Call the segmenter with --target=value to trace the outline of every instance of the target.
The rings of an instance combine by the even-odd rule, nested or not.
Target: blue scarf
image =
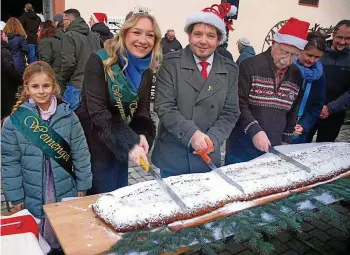
[[[314,65],[310,67],[306,67],[299,62],[299,58],[293,62],[297,65],[301,72],[303,80],[303,84],[302,89],[304,93],[298,112],[298,118],[301,118],[303,114],[305,106],[309,96],[311,88],[312,82],[316,80],[320,79],[323,74],[323,66],[321,62],[322,61],[317,61]]]
[[[132,54],[127,50],[125,52],[125,56],[128,60],[128,65],[124,72],[125,75],[128,80],[133,87],[134,91],[137,92],[140,86],[140,85],[142,78],[143,73],[149,68],[151,61],[151,53],[145,57],[140,59],[141,58],[138,58]],[[123,67],[124,67],[126,63],[119,53],[118,52],[118,56],[121,63]]]

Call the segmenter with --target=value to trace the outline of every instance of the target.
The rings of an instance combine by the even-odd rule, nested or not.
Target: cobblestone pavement
[[[350,241],[350,235],[346,236],[334,225],[327,219],[322,218],[311,222],[304,222],[302,225],[304,232],[298,235],[295,235],[289,231],[283,231],[270,240],[274,245],[275,249],[272,255],[280,254],[285,255],[297,255],[301,254],[310,255],[350,255],[350,250],[346,251],[346,246]],[[233,254],[242,255],[247,255],[258,254],[248,246],[248,242],[236,243],[233,238],[227,240],[225,248],[216,251],[221,255],[229,255]],[[129,167],[129,185],[153,179],[142,167]],[[350,207],[345,207],[337,203],[332,206],[339,214],[343,222],[350,232]],[[337,141],[350,142],[350,125],[344,125],[337,140]],[[1,193],[1,207],[3,213],[7,211],[3,195]],[[193,255],[197,255],[202,254],[199,252],[192,252]],[[155,120],[158,124],[155,114],[153,114]],[[223,151],[221,155],[225,155]]]

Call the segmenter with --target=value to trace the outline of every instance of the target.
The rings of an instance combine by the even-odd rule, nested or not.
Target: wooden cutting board
[[[121,233],[118,233],[96,216],[91,206],[101,195],[94,195],[68,201],[45,205],[44,210],[51,224],[66,255],[87,255],[104,254],[114,244],[121,238]],[[177,255],[189,250],[190,249],[184,248],[178,250]]]

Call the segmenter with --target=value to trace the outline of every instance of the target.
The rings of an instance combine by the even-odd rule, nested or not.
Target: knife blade
[[[212,170],[212,172],[213,172],[223,179],[227,182],[235,187],[243,193],[245,193],[244,190],[241,185],[234,181],[225,174],[219,169],[210,161],[208,165]]]
[[[297,161],[283,153],[275,149],[274,147],[270,146],[269,148],[269,152],[274,154],[275,155],[288,162],[300,168],[309,173],[311,173],[311,169],[303,164]]]
[[[207,142],[208,148],[205,150],[197,150],[193,153],[199,155],[207,164],[212,170],[212,171],[224,180],[235,187],[243,193],[245,193],[243,188],[238,183],[234,181],[213,164],[211,158],[207,155],[210,153],[213,151],[214,151],[214,147],[211,141],[206,138],[205,137],[206,144]]]
[[[143,158],[140,158],[141,164],[146,171],[152,175],[152,176],[158,183],[165,192],[183,211],[187,211],[188,209],[186,205],[185,204],[175,192],[170,188],[153,168],[151,165],[147,165],[144,161]]]

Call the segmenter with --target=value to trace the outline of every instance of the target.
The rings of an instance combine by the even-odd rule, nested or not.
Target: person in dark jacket
[[[308,134],[318,119],[325,100],[325,86],[326,81],[321,61],[319,61],[320,58],[326,50],[326,42],[324,36],[315,32],[310,32],[307,38],[308,42],[298,59],[297,58],[294,62],[300,69],[303,79],[303,84],[301,88],[302,99],[298,111],[298,119],[293,138],[293,143],[297,144],[300,143],[309,143],[313,141]]]
[[[103,48],[103,45],[106,40],[111,39],[113,38],[113,34],[111,32],[109,28],[106,24],[107,24],[107,15],[104,13],[93,13],[90,18],[89,23],[91,27],[91,31],[95,33],[100,37],[101,41],[101,48]]]
[[[182,49],[182,46],[180,42],[176,39],[174,29],[168,29],[165,35],[162,39],[161,41],[162,49],[162,53],[165,54],[176,51]]]
[[[27,3],[25,6],[24,11],[25,11],[23,14],[19,19],[27,35],[27,41],[29,49],[28,60],[29,64],[37,60],[36,52],[37,44],[37,35],[39,26],[41,22],[41,21],[40,17],[36,14],[31,4]]]
[[[256,54],[254,49],[251,45],[250,47],[250,43],[249,39],[242,37],[244,38],[240,38],[237,42],[237,46],[240,53],[240,55],[237,61],[238,66],[243,60],[248,58],[251,57],[255,56],[255,54]]]
[[[9,41],[9,47],[13,56],[16,69],[22,76],[23,73],[25,68],[26,62],[25,58],[28,53],[28,47],[27,42],[26,40],[27,36],[21,24],[18,19],[17,19],[13,17],[8,20],[4,29],[3,32],[6,33]]]
[[[334,142],[338,135],[345,119],[345,111],[350,108],[350,20],[341,20],[335,27],[333,35],[333,40],[329,42],[330,44],[321,60],[323,65],[326,79],[326,98],[319,119],[316,124],[310,132],[310,136],[313,137],[317,130],[317,135],[316,142]]]
[[[38,47],[38,56],[39,60],[46,62],[52,67],[55,73],[58,84],[61,85],[60,70],[61,72],[61,54],[62,50],[61,39],[64,33],[63,33],[62,29],[55,27],[53,21],[48,20],[45,23],[40,35]]]
[[[216,50],[219,54],[233,61],[234,61],[233,58],[232,54],[227,50],[227,43],[222,43],[224,44],[219,45]]]
[[[238,123],[234,128],[229,138],[226,142],[226,150],[225,165],[248,161],[261,155],[265,152],[269,152],[270,146],[292,143],[292,138],[297,118],[298,105],[301,97],[299,91],[302,85],[302,78],[299,68],[293,62],[306,45],[309,23],[291,17],[286,24],[274,35],[274,42],[268,50],[256,56],[247,59],[241,62],[239,70],[238,89],[241,114]]]
[[[119,33],[107,47],[91,54],[86,65],[82,93],[82,103],[77,112],[85,132],[92,157],[93,186],[89,194],[108,192],[128,185],[128,160],[135,165],[140,165],[140,157],[148,164],[147,155],[155,136],[155,127],[150,115],[150,97],[152,81],[152,73],[150,69],[157,65],[161,57],[160,41],[161,37],[160,30],[154,17],[144,13],[135,13],[122,26]],[[123,45],[122,50],[119,45]]]
[[[81,89],[84,78],[84,74],[85,66],[89,58],[90,54],[100,49],[101,47],[100,38],[95,33],[91,32],[88,25],[80,15],[79,11],[75,9],[69,9],[64,12],[64,20],[65,32],[62,38],[62,52],[61,57],[62,61],[61,66],[61,85],[66,87],[63,97],[65,101],[69,103],[72,109],[74,110],[80,105],[80,99]]]
[[[19,87],[21,83],[21,77],[20,73],[16,69],[14,63],[13,57],[9,48],[7,35],[1,31],[1,119],[7,117],[11,112],[11,110],[14,105],[16,101],[16,94]]]

